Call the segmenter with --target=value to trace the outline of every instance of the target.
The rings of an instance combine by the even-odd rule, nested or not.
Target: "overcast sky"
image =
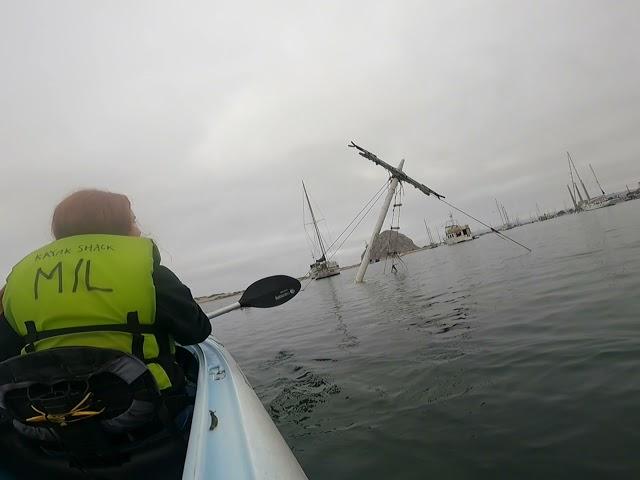
[[[496,196],[513,216],[527,217],[536,210],[568,206],[566,150],[570,151],[593,193],[596,188],[587,166],[592,163],[605,190],[619,190],[640,180],[640,14],[639,1],[303,1],[271,2],[55,1],[1,0],[0,5],[0,171],[2,240],[0,276],[6,276],[14,263],[31,250],[50,241],[50,216],[56,203],[76,188],[97,187],[128,194],[144,231],[158,242],[165,262],[198,294],[240,289],[261,276],[278,273],[303,275],[312,260],[303,228],[301,178],[333,234],[339,233],[387,178],[386,173],[345,146],[352,139],[393,165],[405,158],[405,172],[443,194],[454,203],[497,225]],[[400,230],[422,245],[425,241],[424,218],[435,228],[444,225],[449,209],[407,186]],[[358,229],[335,258],[342,264],[356,263],[375,219],[373,213]]]

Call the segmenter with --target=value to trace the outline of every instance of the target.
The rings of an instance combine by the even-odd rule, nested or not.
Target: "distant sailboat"
[[[574,188],[574,194],[572,194],[571,187],[568,186],[571,197],[576,211],[586,211],[593,210],[609,206],[617,203],[617,199],[608,197],[605,193],[590,163],[589,166],[602,195],[595,197],[590,196],[580,175],[568,151],[567,153],[571,180]],[[583,199],[577,186],[573,179],[573,171],[576,175],[586,196],[586,200]]]
[[[503,224],[497,229],[501,231],[504,230],[508,230],[514,228],[516,225],[512,223],[504,206],[495,199],[494,198],[498,213]]]
[[[438,246],[439,245],[435,242],[430,229],[425,218],[424,221],[425,226],[428,237],[428,241],[429,243],[425,246],[429,248],[434,248]]]
[[[316,280],[340,274],[340,268],[337,262],[326,259],[327,254],[323,239],[320,233],[315,215],[312,208],[304,182],[302,182],[303,189],[306,201],[308,206],[321,255],[320,258],[316,259],[314,254],[314,263],[310,265],[310,277]]]

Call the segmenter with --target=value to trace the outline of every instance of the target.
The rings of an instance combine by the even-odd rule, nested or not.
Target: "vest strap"
[[[25,326],[27,331],[25,338],[25,351],[28,353],[35,353],[35,348],[34,344],[38,339],[38,333],[35,324],[35,322],[30,320],[25,322]]]
[[[70,327],[56,329],[52,329],[41,332],[37,331],[34,321],[26,321],[25,325],[27,332],[25,336],[25,353],[32,353],[36,351],[35,346],[35,342],[59,336],[80,333],[105,332],[120,332],[132,334],[132,354],[147,363],[149,359],[145,359],[143,350],[144,340],[143,334],[150,334],[157,336],[159,332],[157,328],[153,325],[140,325],[137,311],[132,311],[127,314],[127,324],[110,324],[86,326]],[[163,341],[158,341],[162,356],[166,347],[162,345]]]
[[[145,364],[158,363],[165,369],[170,367],[172,362],[172,358],[169,335],[154,325],[140,325],[137,311],[132,311],[127,314],[127,324],[110,324],[72,327],[53,329],[42,332],[37,331],[36,326],[34,321],[26,321],[25,325],[27,332],[24,337],[25,341],[25,353],[36,353],[35,343],[38,341],[65,335],[79,333],[106,332],[121,332],[131,334],[132,338],[131,349],[132,355],[142,360]],[[150,358],[144,358],[144,339],[143,334],[149,334],[154,335],[159,349],[158,357]]]
[[[58,336],[79,333],[106,332],[121,332],[133,334],[132,330],[130,329],[129,325],[117,324],[104,324],[106,325],[101,325],[78,327],[72,327],[48,330],[44,332],[36,332],[36,337],[34,340],[30,340],[28,335],[24,337],[26,343],[33,343],[33,341],[38,341],[47,339]],[[134,333],[145,334],[155,334],[156,330],[150,325],[141,325],[139,329]]]
[[[131,350],[133,355],[140,359],[144,359],[143,347],[144,343],[144,338],[141,331],[141,326],[139,322],[138,315],[138,311],[127,312],[127,326],[129,331],[132,335],[132,343]],[[156,329],[154,329],[154,334]]]

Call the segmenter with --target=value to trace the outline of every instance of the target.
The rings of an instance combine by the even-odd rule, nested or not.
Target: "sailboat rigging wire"
[[[332,259],[340,249],[342,246],[368,214],[385,192],[385,188],[390,183],[390,178],[366,204],[337,238],[336,240],[340,238],[360,215],[365,209],[367,209],[356,225],[352,229],[350,233],[348,234],[337,248],[327,259],[328,260]],[[300,291],[304,291],[314,279],[310,277],[301,289]],[[335,245],[335,241],[327,250],[327,251]]]
[[[314,240],[305,229],[305,234],[307,239],[308,245],[310,248],[311,257],[315,260],[316,256],[314,252],[314,248],[318,248],[319,249],[316,242],[314,242]]]
[[[377,195],[377,198],[373,201],[357,223],[351,230],[351,231],[344,239],[336,249],[335,252],[328,258],[333,258],[359,225],[366,217],[371,210],[375,205],[382,197],[385,192],[382,188]],[[386,188],[386,183],[385,186]]]
[[[312,238],[306,228],[306,225],[311,224],[306,222],[305,207],[305,196],[303,191],[303,206],[302,210],[303,224],[303,229],[304,229],[311,255],[315,262],[316,255],[315,254],[315,250],[321,250],[316,240]]]
[[[317,223],[320,224],[324,221],[324,227],[325,234],[322,239],[326,241],[331,241],[333,237],[333,234],[330,227],[325,215],[324,214],[319,205],[316,204],[315,209],[319,214],[319,216],[317,219]],[[328,251],[328,248],[325,248],[325,251]],[[331,244],[335,243],[334,239]]]
[[[352,220],[347,226],[327,249],[327,253],[333,247],[342,236],[356,220],[372,201],[377,201],[377,198],[380,194],[388,185],[391,179],[389,179],[373,196],[356,215]],[[335,255],[335,251],[333,255],[331,256]]]
[[[300,292],[304,291],[310,284],[314,279],[311,277],[310,276],[308,280],[305,284],[300,290]]]
[[[533,252],[530,248],[502,233],[466,212],[440,197],[439,200],[457,211],[479,223],[484,226],[488,228],[493,232],[504,239],[508,240],[524,248],[529,252]]]

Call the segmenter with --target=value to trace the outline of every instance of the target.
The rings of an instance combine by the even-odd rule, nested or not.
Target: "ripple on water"
[[[294,357],[294,353],[292,352],[280,350],[276,355],[275,358],[264,361],[260,366],[261,369],[270,369],[277,366],[287,362]]]
[[[279,391],[268,405],[268,409],[274,420],[296,424],[301,424],[310,419],[310,415],[317,406],[327,401],[330,396],[338,394],[341,390],[339,386],[331,382],[328,378],[298,366],[293,370],[300,374],[294,378],[278,378]]]

